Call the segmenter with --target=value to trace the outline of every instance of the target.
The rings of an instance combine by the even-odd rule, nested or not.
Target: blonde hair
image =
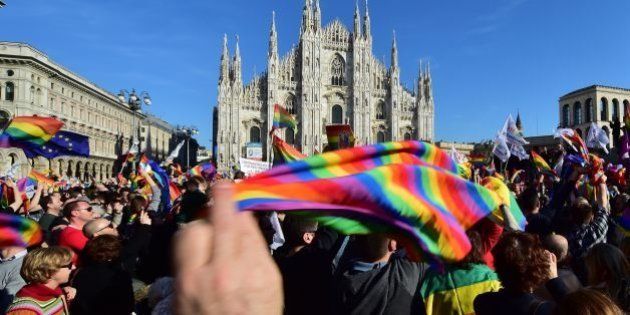
[[[62,267],[70,263],[72,259],[72,252],[65,247],[53,246],[48,248],[38,248],[30,252],[25,256],[20,273],[23,279],[28,283],[43,283],[52,278],[53,275]]]

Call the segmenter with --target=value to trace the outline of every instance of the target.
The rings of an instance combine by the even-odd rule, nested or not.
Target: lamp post
[[[144,91],[137,95],[135,89],[132,89],[131,93],[124,89],[122,89],[117,96],[119,101],[123,104],[127,104],[130,109],[134,112],[132,125],[133,131],[132,140],[132,144],[139,144],[138,138],[139,134],[139,129],[136,125],[136,114],[140,112],[143,104],[147,106],[151,105],[152,101],[148,93],[149,92]]]
[[[187,169],[190,169],[190,157],[189,142],[192,136],[198,134],[198,130],[196,127],[188,126],[178,126],[177,128],[178,132],[179,132],[185,136],[186,146],[186,165]]]

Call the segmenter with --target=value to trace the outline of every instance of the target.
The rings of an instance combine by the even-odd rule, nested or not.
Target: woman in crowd
[[[539,315],[552,314],[555,306],[555,302],[543,300],[533,294],[533,290],[546,282],[546,287],[557,301],[567,293],[562,281],[557,278],[557,269],[555,256],[544,249],[537,236],[521,232],[507,232],[492,250],[496,271],[503,287],[500,291],[486,293],[478,295],[474,302],[474,311],[479,315],[509,314],[516,315],[529,315],[534,314]]]
[[[590,288],[605,294],[612,300],[622,309],[627,312],[630,311],[630,265],[621,250],[611,245],[602,243],[594,246],[588,253],[585,260],[588,272],[588,281]]]
[[[69,314],[68,309],[68,301],[72,300],[77,291],[73,288],[67,287],[62,290],[60,286],[68,282],[73,267],[72,262],[72,253],[68,248],[54,246],[47,248],[39,248],[28,253],[24,259],[21,271],[21,275],[28,284],[18,291],[14,300],[7,310],[7,314],[17,315],[36,314],[52,314],[56,315]]]
[[[620,315],[624,313],[621,310],[608,296],[595,290],[587,289],[581,289],[579,290],[567,295],[559,304],[556,313],[558,315]]]
[[[79,269],[73,281],[73,285],[77,288],[77,296],[71,307],[72,314],[130,314],[133,310],[134,302],[131,276],[126,272],[122,270],[120,261],[121,243],[117,236],[111,235],[102,235],[88,241],[84,250],[85,266]]]

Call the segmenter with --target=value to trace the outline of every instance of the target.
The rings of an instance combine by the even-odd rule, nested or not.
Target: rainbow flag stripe
[[[466,230],[496,209],[501,203],[501,197],[493,191],[466,180],[457,175],[457,166],[447,153],[430,144],[414,141],[385,143],[329,152],[277,167],[236,184],[236,199],[240,210],[257,211],[279,210],[304,212],[323,217],[322,223],[349,234],[385,231],[402,237],[413,257],[419,258],[423,256],[433,262],[462,260],[470,249],[470,244],[465,234]]]
[[[295,132],[297,128],[297,123],[295,119],[288,111],[278,104],[274,104],[274,108],[273,125],[273,129],[287,128],[291,128]]]
[[[306,156],[289,144],[285,142],[274,134],[272,144],[274,155],[274,159],[273,163],[275,167],[276,166],[299,160],[306,158]]]
[[[64,123],[61,121],[51,117],[25,116],[16,116],[10,123],[4,132],[14,140],[33,144],[37,146],[41,146],[47,142],[63,127]]]
[[[43,236],[42,230],[37,222],[31,219],[16,215],[0,213],[0,247],[3,248],[9,246],[15,246],[28,247],[40,244]]]

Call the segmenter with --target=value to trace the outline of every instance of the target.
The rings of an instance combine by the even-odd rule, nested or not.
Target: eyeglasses
[[[65,268],[69,269],[71,270],[73,266],[73,264],[74,263],[70,262],[66,265],[64,265],[59,267],[60,269]]]
[[[92,206],[88,207],[84,209],[81,209],[89,212],[92,212],[93,208],[91,207]]]

